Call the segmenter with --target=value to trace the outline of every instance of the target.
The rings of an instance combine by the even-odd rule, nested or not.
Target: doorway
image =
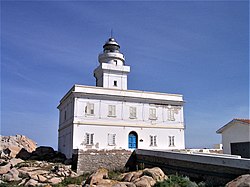
[[[135,131],[131,131],[129,134],[128,139],[128,145],[129,149],[134,149],[138,148],[138,136],[136,132]]]

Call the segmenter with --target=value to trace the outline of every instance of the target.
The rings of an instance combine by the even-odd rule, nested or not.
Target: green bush
[[[188,177],[183,177],[176,175],[170,175],[168,179],[163,181],[164,182],[160,182],[156,183],[155,187],[198,187],[198,185],[194,182],[190,181]]]

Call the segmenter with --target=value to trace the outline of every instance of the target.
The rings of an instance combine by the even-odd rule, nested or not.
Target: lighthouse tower
[[[98,57],[99,65],[94,71],[94,76],[96,79],[96,86],[100,87],[118,89],[123,90],[127,90],[127,76],[130,71],[130,66],[126,66],[125,63],[125,59],[124,55],[120,52],[120,47],[119,45],[114,38],[110,37],[108,40],[104,45],[103,47],[103,51]]]

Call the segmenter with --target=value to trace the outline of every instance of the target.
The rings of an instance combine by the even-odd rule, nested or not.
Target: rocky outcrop
[[[15,156],[18,158],[20,158],[24,160],[37,160],[42,161],[55,162],[59,162],[64,163],[66,160],[66,156],[63,154],[59,152],[54,150],[52,147],[45,146],[41,146],[37,148],[32,152],[31,153],[24,149],[21,149],[19,153]]]
[[[0,157],[3,158],[15,158],[16,156],[22,148],[26,150],[28,151],[26,152],[31,152],[35,150],[37,146],[36,142],[35,142],[32,140],[23,135],[17,135],[15,136],[0,136]]]
[[[250,187],[250,174],[244,174],[246,175],[242,175],[233,180],[226,184],[226,187]]]
[[[58,163],[54,163],[43,161],[25,161],[21,159],[18,159],[14,158],[10,160],[5,160],[5,162],[2,159],[2,164],[7,163],[6,164],[0,167],[0,181],[7,183],[15,181],[16,182],[20,185],[27,186],[48,186],[60,183],[61,182],[67,177],[77,177],[78,175],[70,169],[72,167],[70,166]]]
[[[103,168],[99,169],[88,178],[85,183],[84,186],[88,187],[91,186],[102,187],[100,186],[111,187],[150,187],[154,186],[157,182],[161,182],[166,179],[167,179],[167,177],[161,169],[157,167],[154,168],[141,170],[139,171],[131,172],[122,174],[119,178],[121,179],[120,181],[108,179],[108,170]]]

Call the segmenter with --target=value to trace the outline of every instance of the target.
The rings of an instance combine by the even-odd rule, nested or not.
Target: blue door
[[[129,135],[129,142],[128,142],[130,150],[131,149],[136,149],[137,147],[137,134],[135,132],[131,132]]]

